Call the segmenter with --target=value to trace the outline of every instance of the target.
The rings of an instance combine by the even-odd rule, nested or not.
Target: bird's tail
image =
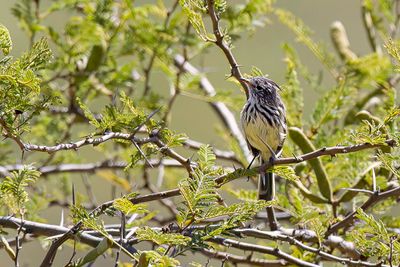
[[[258,184],[259,194],[259,199],[270,201],[274,199],[275,193],[275,178],[273,173],[271,172],[265,172],[260,174],[259,185]],[[261,164],[264,164],[264,161],[262,161]]]
[[[275,178],[273,173],[271,172],[265,172],[260,174],[259,185],[259,199],[262,200],[270,201],[274,199],[275,195]],[[270,206],[266,208],[268,218],[268,222],[271,230],[273,231],[278,230],[279,226],[275,216],[274,209],[272,206]],[[260,162],[263,164],[264,162],[265,161]]]

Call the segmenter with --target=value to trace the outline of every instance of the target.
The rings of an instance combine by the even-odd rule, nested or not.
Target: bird
[[[249,96],[241,112],[241,125],[248,147],[254,157],[249,166],[250,167],[255,158],[259,158],[261,166],[267,162],[273,163],[273,161],[281,155],[283,146],[287,133],[286,112],[285,106],[279,94],[280,88],[274,81],[265,77],[259,76],[250,78],[240,78],[240,81],[247,85],[249,92]],[[267,172],[261,168],[258,186],[258,193],[259,199],[270,201],[274,199],[275,193],[275,178],[273,172]],[[267,212],[269,223],[271,230],[277,230],[278,226],[274,214],[273,208],[268,206]]]

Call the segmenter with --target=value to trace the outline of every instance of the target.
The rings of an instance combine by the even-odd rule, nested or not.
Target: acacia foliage
[[[9,56],[13,42],[6,27],[0,25],[0,48],[3,55],[0,59],[0,124],[4,140],[0,141],[1,186],[1,214],[38,222],[46,222],[46,211],[50,205],[67,205],[72,215],[64,225],[75,224],[76,232],[94,231],[101,239],[93,249],[73,246],[81,253],[63,265],[84,266],[108,251],[107,258],[123,266],[176,266],[189,261],[188,252],[215,253],[233,252],[217,238],[246,237],[234,231],[256,226],[256,215],[270,205],[290,215],[290,221],[281,222],[285,228],[306,228],[316,235],[310,242],[311,250],[291,241],[292,246],[280,246],[289,236],[258,235],[257,244],[291,254],[302,262],[318,263],[325,259],[321,252],[330,253],[338,263],[353,259],[399,265],[400,261],[398,234],[399,219],[390,213],[397,200],[398,193],[385,197],[379,194],[399,189],[399,111],[396,89],[399,80],[400,46],[397,36],[398,15],[393,1],[362,1],[361,10],[372,49],[369,54],[357,55],[350,49],[344,29],[336,22],[332,27],[335,50],[331,51],[314,39],[311,29],[295,15],[278,7],[273,1],[252,0],[236,4],[223,1],[179,0],[168,5],[162,1],[151,4],[128,1],[57,0],[45,7],[39,6],[40,1],[19,0],[12,11],[31,40],[26,53],[16,57]],[[226,142],[225,151],[213,150],[209,145],[191,146],[198,150],[193,158],[184,146],[190,146],[190,136],[175,132],[170,125],[176,98],[182,96],[196,98],[211,104],[222,103],[237,113],[246,99],[227,89],[217,89],[216,94],[204,93],[204,75],[184,68],[175,58],[181,54],[187,63],[213,49],[217,49],[215,33],[209,27],[209,4],[214,5],[223,40],[234,54],[233,44],[250,30],[256,35],[258,27],[275,27],[266,23],[272,18],[288,27],[299,42],[307,47],[321,63],[332,82],[329,87],[303,63],[292,43],[283,44],[286,68],[282,94],[287,110],[289,132],[283,156],[306,154],[324,147],[363,144],[375,145],[375,149],[363,150],[335,157],[320,157],[287,166],[276,166],[270,169],[282,178],[277,185],[277,199],[273,202],[259,201],[254,189],[235,189],[231,184],[235,179],[258,174],[255,169],[247,169],[246,150],[228,133],[230,128],[217,131]],[[109,184],[123,196],[114,195],[112,204],[98,206],[92,192],[96,180],[89,181],[83,177],[86,188],[70,189],[79,177],[66,171],[61,175],[56,175],[68,164],[74,164],[78,172],[85,173],[82,163],[90,163],[94,178]],[[141,196],[175,188],[179,198],[161,200],[162,207],[149,203],[136,203]],[[322,93],[310,116],[303,114],[303,88],[311,88]],[[63,11],[71,14],[60,32],[45,23],[46,17]],[[332,246],[327,240],[332,233],[355,245],[351,252]],[[1,238],[10,258],[16,263],[24,260],[17,252],[24,248],[10,246],[6,238]],[[281,258],[282,254],[267,255],[254,253],[266,265],[272,259]],[[118,218],[124,227],[111,228],[104,222],[111,218]],[[155,90],[156,74],[166,81],[161,90]],[[80,152],[82,145],[98,144],[90,148],[89,156]],[[245,76],[263,75],[256,66]],[[51,155],[39,152],[50,150],[31,145],[53,146]],[[340,225],[349,213],[353,214],[350,224]],[[252,257],[245,255],[241,261],[253,265]],[[153,243],[152,250],[139,245],[143,242]],[[24,228],[19,226],[17,240],[23,236]],[[201,258],[194,265],[207,263],[206,258]],[[23,165],[11,165],[22,157]],[[44,252],[52,251],[43,241]],[[54,164],[59,166],[53,172],[48,171]],[[3,236],[13,237],[13,233],[7,233]],[[171,88],[171,95],[163,94]],[[249,251],[260,251],[250,246]],[[329,230],[338,225],[336,232]]]

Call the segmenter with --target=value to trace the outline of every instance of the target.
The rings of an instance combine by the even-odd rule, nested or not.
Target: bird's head
[[[272,101],[276,101],[277,96],[278,98],[277,91],[281,89],[280,88],[275,82],[270,79],[266,78],[267,77],[257,76],[259,77],[246,78],[242,78],[241,81],[247,85],[249,90],[249,99],[257,99],[263,101],[269,102]]]

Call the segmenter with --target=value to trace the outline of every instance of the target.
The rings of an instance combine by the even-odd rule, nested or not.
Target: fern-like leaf
[[[0,49],[4,55],[8,55],[10,52],[12,48],[12,41],[8,30],[4,25],[0,24]]]
[[[20,170],[12,172],[10,176],[7,176],[1,184],[0,187],[2,198],[10,210],[14,213],[18,213],[22,215],[26,212],[25,207],[25,203],[29,200],[28,193],[25,188],[34,183],[38,178],[40,176],[40,172],[34,169],[33,170],[30,166],[26,166]]]
[[[190,242],[191,238],[175,233],[164,233],[157,231],[154,230],[149,227],[143,227],[136,230],[136,236],[139,240],[143,240],[150,241],[159,245],[167,244],[170,245],[181,245],[185,246],[186,245]]]

